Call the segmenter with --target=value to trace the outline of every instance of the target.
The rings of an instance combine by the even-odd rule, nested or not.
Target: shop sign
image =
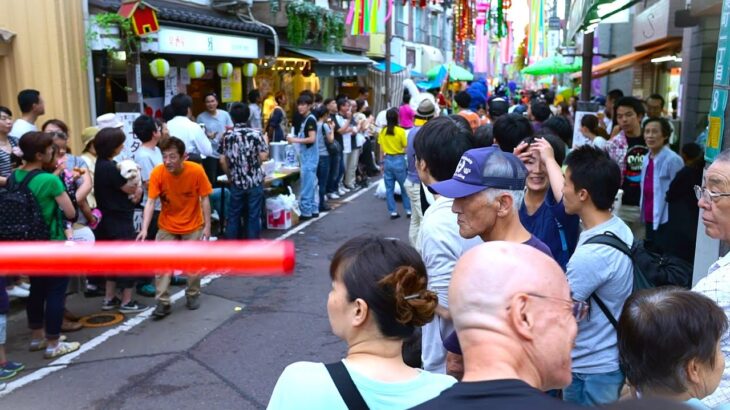
[[[221,79],[221,98],[224,103],[241,101],[243,100],[242,89],[243,88],[241,67],[235,67],[233,70],[233,74],[228,78]]]
[[[258,40],[254,38],[216,34],[181,29],[162,27],[158,34],[158,44],[160,53],[226,57],[249,58],[259,58]]]
[[[722,10],[718,42],[717,55],[714,76],[714,83],[711,106],[709,117],[709,126],[707,142],[705,152],[705,158],[707,162],[712,162],[723,149],[724,123],[725,116],[728,100],[728,89],[730,85],[730,76],[728,64],[730,44],[730,0],[724,0]]]
[[[684,0],[661,0],[637,15],[633,24],[633,44],[635,48],[654,43],[669,37],[675,37],[682,36],[683,29],[674,27],[674,19],[675,11],[684,8]]]

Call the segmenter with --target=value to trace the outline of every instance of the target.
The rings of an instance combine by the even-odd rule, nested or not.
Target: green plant
[[[316,6],[312,3],[300,1],[294,1],[287,4],[286,9],[288,22],[287,31],[287,36],[289,43],[298,47],[310,41],[318,42],[326,48],[333,45],[336,50],[342,50],[342,45],[345,35],[345,25],[343,16],[324,8]]]

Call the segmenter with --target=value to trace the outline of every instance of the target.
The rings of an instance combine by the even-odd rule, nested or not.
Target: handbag
[[[362,396],[355,385],[350,375],[342,361],[326,364],[324,364],[339,393],[349,410],[369,410],[369,408]]]

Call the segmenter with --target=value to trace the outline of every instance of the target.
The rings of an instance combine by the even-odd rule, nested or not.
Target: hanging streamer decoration
[[[392,12],[393,4],[393,0],[351,0],[350,7],[346,19],[346,24],[351,26],[351,35],[355,36],[359,35],[376,33],[384,31],[384,23],[389,19]]]

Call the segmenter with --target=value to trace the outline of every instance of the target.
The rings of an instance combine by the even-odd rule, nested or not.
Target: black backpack
[[[640,290],[661,286],[678,286],[686,288],[690,288],[693,266],[686,261],[680,258],[655,252],[647,248],[643,241],[637,240],[630,247],[612,232],[607,232],[590,238],[583,244],[599,244],[609,246],[622,252],[631,259],[633,268],[633,292]],[[589,297],[593,298],[614,327],[617,328],[617,320],[613,316],[595,292]]]
[[[21,183],[16,182],[14,172],[9,176],[5,187],[0,190],[0,227],[0,241],[50,240],[50,230],[43,217],[39,203],[28,187],[32,179],[43,171],[39,170],[33,170],[25,177]]]

